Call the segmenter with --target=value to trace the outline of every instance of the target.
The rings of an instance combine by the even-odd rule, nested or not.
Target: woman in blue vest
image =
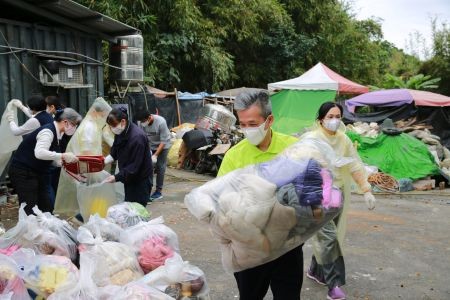
[[[69,162],[76,162],[77,158],[72,152],[60,153],[59,146],[59,141],[63,135],[73,135],[82,118],[76,111],[70,108],[66,108],[63,110],[58,110],[55,115],[54,121],[50,123],[40,127],[25,137],[13,156],[9,170],[9,175],[12,185],[17,193],[20,203],[26,203],[25,211],[28,215],[33,213],[32,209],[36,204],[40,210],[46,212],[52,212],[53,208],[49,196],[47,188],[48,184],[48,173],[52,164],[53,163],[61,165],[62,160]]]
[[[22,104],[20,100],[12,100],[14,105],[19,109],[23,111],[29,118],[23,125],[19,126],[15,123],[13,113],[7,116],[12,133],[16,136],[23,136],[32,132],[38,128],[42,126],[53,122],[52,116],[46,111],[47,107],[47,104],[44,97],[40,96],[31,96],[27,101],[28,108]]]

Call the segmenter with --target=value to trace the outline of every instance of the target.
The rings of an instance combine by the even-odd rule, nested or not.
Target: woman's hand
[[[373,210],[375,207],[376,199],[372,193],[370,192],[365,192],[364,195],[364,199],[369,210]]]

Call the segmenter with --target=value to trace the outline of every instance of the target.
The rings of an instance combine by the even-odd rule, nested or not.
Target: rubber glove
[[[376,200],[374,196],[371,192],[365,192],[364,195],[364,199],[369,210],[373,210],[375,208],[375,204]]]
[[[111,155],[107,155],[109,156],[105,157],[104,161],[105,165],[110,164],[114,161],[114,159]]]
[[[152,155],[152,163],[155,164],[157,163],[157,156],[156,155]]]
[[[63,153],[62,156],[63,161],[67,163],[73,163],[78,161],[78,157],[74,154],[70,152],[65,152],[67,153]]]
[[[20,109],[22,109],[24,106],[21,101],[17,99],[13,99],[12,101],[11,99],[11,103],[15,106]]]
[[[8,122],[12,122],[15,121],[14,115],[15,114],[11,111],[7,113],[6,118]]]
[[[105,179],[101,182],[103,183],[113,183],[117,180],[115,180],[115,176],[113,175],[108,176],[106,179]]]

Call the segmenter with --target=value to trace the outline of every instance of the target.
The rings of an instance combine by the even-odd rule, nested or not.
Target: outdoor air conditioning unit
[[[39,66],[40,81],[43,85],[48,86],[53,86],[67,88],[90,88],[94,86],[91,84],[84,84],[83,69],[84,64],[81,62],[64,61],[56,60],[42,60]]]

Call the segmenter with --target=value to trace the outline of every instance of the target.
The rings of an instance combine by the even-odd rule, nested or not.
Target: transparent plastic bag
[[[75,265],[71,262],[69,258],[63,256],[49,255],[36,255],[32,252],[25,252],[19,251],[12,257],[17,257],[16,260],[21,269],[21,276],[24,280],[27,288],[29,288],[38,295],[39,295],[45,298],[49,296],[53,293],[68,289],[75,286],[79,279],[79,275],[78,270]]]
[[[236,272],[260,265],[277,258],[303,243],[333,217],[339,213],[342,207],[342,198],[339,191],[332,184],[336,158],[333,151],[328,144],[314,139],[304,139],[287,148],[272,160],[239,169],[217,178],[191,191],[185,198],[185,203],[191,213],[198,219],[208,224],[215,237],[219,240],[222,254],[222,262],[227,272]],[[287,200],[281,201],[277,191],[290,186],[290,193],[286,193]]]
[[[182,259],[180,255],[176,254],[171,258],[167,259],[165,265],[164,265],[145,275],[140,281],[165,293],[177,299],[176,295],[188,297],[197,297],[194,299],[209,299],[209,289],[204,272],[199,268]]]
[[[102,288],[99,296],[99,300],[108,300],[112,299],[117,300],[141,299],[162,300],[175,300],[171,297],[158,290],[140,282],[131,282],[121,287],[117,286],[107,286]]]
[[[80,253],[89,257],[95,264],[93,278],[98,287],[109,285],[123,285],[141,278],[144,274],[141,269],[137,260],[134,250],[129,246],[122,243],[103,241],[98,233],[95,239],[90,231],[85,228],[80,227],[78,233],[78,239],[81,245]]]
[[[103,172],[95,173],[95,175],[91,174],[87,183],[77,183],[77,198],[81,214],[84,220],[88,220],[91,215],[98,214],[102,217],[106,217],[107,212],[109,208],[119,203],[120,202],[117,197],[115,187],[116,183],[103,183],[103,180],[107,178],[110,174],[104,170]]]
[[[11,258],[7,256],[0,254],[0,299],[23,300],[31,300],[24,283],[20,275],[20,271],[18,266],[15,261]]]
[[[173,256],[174,252],[179,252],[179,247],[178,238],[175,232],[167,226],[163,224],[164,220],[162,216],[146,222],[142,222],[134,226],[125,229],[122,234],[120,241],[125,244],[133,247],[137,253],[139,263],[145,274],[164,264],[165,260]]]
[[[99,234],[103,241],[110,241],[119,242],[121,234],[122,234],[123,230],[121,227],[116,224],[111,222],[106,219],[102,218],[97,214],[90,216],[88,222],[81,226],[85,228],[91,232],[94,238]]]
[[[55,255],[59,255],[67,257],[74,261],[77,259],[77,246],[75,230],[65,221],[59,219],[48,213],[43,213],[36,207],[32,208],[36,215],[26,215],[24,208],[25,204],[22,204],[19,209],[19,217],[16,226],[7,231],[4,235],[0,237],[0,248],[6,250],[14,246],[32,249],[40,254]]]
[[[95,262],[91,260],[89,256],[82,254],[80,257],[80,266],[79,279],[76,285],[71,286],[61,287],[47,298],[49,300],[97,300],[99,297],[99,292],[98,288],[95,284],[92,277],[94,270]]]
[[[150,220],[150,213],[145,207],[138,203],[134,202],[124,202],[113,206],[108,209],[107,214],[107,219],[112,222],[122,227],[123,228],[127,228],[135,225],[141,222],[146,222]]]

